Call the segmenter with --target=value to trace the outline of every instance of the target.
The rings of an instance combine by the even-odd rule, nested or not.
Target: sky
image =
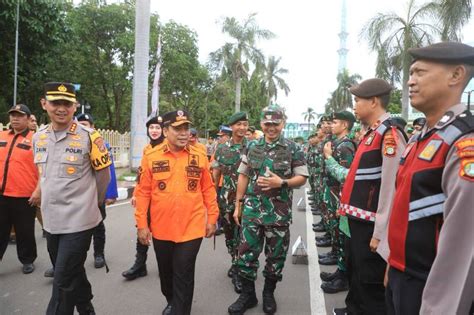
[[[289,69],[289,73],[285,77],[291,91],[287,98],[280,90],[277,102],[285,107],[290,122],[298,122],[303,120],[302,113],[310,106],[319,113],[324,112],[324,106],[330,94],[337,86],[336,78],[338,70],[339,33],[341,29],[341,0],[318,1],[314,0],[232,0],[202,0],[198,1],[184,0],[163,1],[151,0],[151,11],[159,14],[162,22],[170,20],[186,25],[197,32],[201,63],[208,62],[209,53],[216,50],[230,40],[221,33],[219,22],[223,17],[230,16],[242,20],[252,13],[258,13],[256,18],[260,27],[271,30],[278,36],[270,41],[262,41],[257,44],[267,56],[272,55],[282,58],[279,66]],[[347,30],[349,34],[347,45],[348,49],[347,68],[351,74],[358,73],[365,79],[375,76],[376,54],[371,53],[366,42],[359,35],[365,23],[378,13],[385,13],[393,11],[404,16],[408,0],[347,0]],[[474,17],[463,30],[463,41],[474,44]],[[426,1],[418,0],[418,4]]]

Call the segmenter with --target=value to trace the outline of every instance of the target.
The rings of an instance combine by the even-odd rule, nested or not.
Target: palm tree
[[[443,41],[452,40],[460,40],[460,37],[458,33],[462,28],[469,20],[472,13],[472,0],[439,0],[440,8],[440,17],[443,29],[442,30],[441,37]]]
[[[426,45],[432,43],[435,35],[442,33],[432,20],[438,16],[440,7],[438,3],[432,2],[425,3],[421,6],[416,6],[416,0],[408,0],[407,12],[405,17],[399,16],[393,12],[387,13],[379,13],[371,19],[364,27],[361,33],[361,37],[365,38],[368,42],[371,50],[377,52],[382,52],[386,55],[381,59],[390,60],[397,60],[392,65],[398,66],[401,73],[402,81],[402,118],[408,119],[408,86],[409,70],[411,59],[408,53],[409,49]]]
[[[301,114],[304,116],[304,121],[308,121],[308,133],[310,132],[311,128],[311,122],[312,120],[316,120],[318,118],[318,114],[315,112],[313,108],[309,107],[308,107],[306,111]]]
[[[268,100],[269,104],[277,100],[278,89],[282,89],[287,97],[290,90],[288,85],[284,79],[280,75],[289,73],[287,69],[279,67],[279,63],[282,57],[279,57],[278,59],[271,55],[268,60],[267,64],[265,68],[265,83],[264,81],[266,87]]]
[[[358,82],[362,77],[358,74],[350,75],[347,69],[345,69],[337,75],[337,79],[338,85],[335,91],[333,91],[326,105],[326,112],[338,112],[344,110],[348,108],[352,108],[352,95],[349,90],[349,87],[358,83]]]
[[[255,65],[260,63],[264,63],[264,58],[263,53],[255,46],[258,39],[270,39],[276,36],[270,31],[265,29],[261,29],[257,24],[255,17],[256,13],[248,15],[250,16],[240,24],[235,17],[226,17],[222,23],[222,32],[234,39],[234,42],[228,42],[222,47],[216,51],[210,54],[211,63],[217,69],[222,69],[231,73],[235,82],[235,112],[240,111],[241,88],[242,78],[248,76],[248,67],[245,66],[246,62],[250,62]]]

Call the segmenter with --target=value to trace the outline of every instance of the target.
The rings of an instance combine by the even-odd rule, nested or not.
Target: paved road
[[[88,276],[93,288],[94,297],[93,302],[98,314],[160,314],[166,303],[160,291],[156,261],[151,248],[148,263],[149,276],[133,281],[125,281],[120,274],[133,263],[135,246],[135,233],[133,211],[129,203],[109,207],[106,222],[107,233],[106,256],[110,271],[107,275],[104,269],[94,269],[91,248],[86,265]],[[45,239],[41,237],[41,231],[38,224],[36,232],[38,251],[38,258],[35,263],[36,271],[29,275],[22,275],[21,266],[17,260],[15,247],[10,245],[3,260],[0,264],[0,315],[23,314],[27,315],[44,314],[51,292],[52,279],[43,278],[43,272],[50,266]],[[217,237],[214,251],[212,239],[206,239],[203,243],[197,260],[196,280],[193,309],[193,314],[227,314],[227,306],[237,298],[229,279],[226,275],[229,265],[229,258],[225,248],[223,235]],[[314,272],[319,269],[312,258],[313,268],[303,265],[293,265],[289,254],[285,267],[283,282],[277,286],[276,297],[278,304],[278,314],[290,315],[323,314],[342,301],[343,294],[324,298],[319,288],[319,283],[314,282],[310,291],[310,277],[315,280],[320,276]],[[294,222],[291,228],[291,245],[300,234],[305,242],[310,238],[309,246],[314,246],[314,233],[306,228],[312,223],[312,216],[306,212],[296,210],[296,203],[304,194],[304,188],[295,192]],[[260,269],[256,286],[260,300],[263,283]],[[246,314],[263,314],[260,302],[258,306]],[[261,258],[261,266],[265,262]]]

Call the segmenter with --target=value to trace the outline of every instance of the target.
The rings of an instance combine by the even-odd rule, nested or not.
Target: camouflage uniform
[[[308,180],[311,188],[311,191],[315,194],[316,190],[315,184],[316,184],[315,180],[317,172],[317,165],[316,161],[317,157],[317,146],[315,145],[308,145],[308,150],[306,154],[307,168],[308,168],[309,176]]]
[[[348,136],[342,137],[344,138],[334,140],[333,145],[333,157],[332,161],[337,162],[332,164],[328,163],[325,164],[328,178],[328,189],[330,196],[328,204],[329,222],[330,230],[334,253],[338,253],[338,268],[343,271],[346,271],[344,256],[345,233],[340,233],[340,227],[339,217],[337,213],[339,206],[339,198],[342,187],[343,180],[341,181],[342,174],[339,174],[339,178],[330,174],[335,173],[341,173],[345,172],[335,165],[348,169],[349,168],[355,155],[356,147],[352,140]],[[330,165],[334,169],[330,170]]]
[[[258,258],[265,244],[266,265],[263,274],[266,278],[270,278],[278,281],[282,279],[282,272],[289,245],[290,237],[289,226],[292,220],[292,189],[286,188],[281,188],[264,191],[257,185],[258,176],[265,176],[267,169],[284,179],[288,179],[296,175],[308,176],[308,171],[305,164],[304,153],[295,143],[282,137],[272,143],[267,143],[263,137],[255,144],[249,146],[248,153],[242,157],[242,162],[238,172],[249,176],[249,182],[243,207],[240,241],[238,249],[238,260],[239,276],[252,281],[256,280],[259,263]]]
[[[225,241],[228,251],[232,258],[232,265],[236,266],[236,261],[238,241],[238,227],[232,217],[235,207],[235,201],[238,176],[238,167],[240,163],[241,157],[245,152],[248,142],[244,137],[242,144],[234,143],[232,139],[218,146],[215,153],[215,162],[213,166],[217,167],[221,170],[223,178],[223,185],[218,196],[218,203],[226,241]]]
[[[330,220],[330,216],[328,210],[328,202],[330,202],[330,193],[327,184],[328,175],[327,175],[325,167],[325,161],[324,156],[323,149],[326,143],[332,141],[332,135],[328,135],[325,139],[318,144],[318,149],[317,153],[316,162],[318,166],[318,170],[316,178],[316,184],[318,195],[317,200],[319,201],[319,205],[321,213],[322,222],[326,231],[329,232],[331,228],[329,220]]]

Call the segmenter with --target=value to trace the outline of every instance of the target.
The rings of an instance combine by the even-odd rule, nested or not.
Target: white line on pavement
[[[306,216],[307,232],[307,246],[308,260],[309,282],[310,289],[311,311],[311,315],[322,315],[326,314],[326,309],[325,304],[324,295],[320,287],[322,283],[320,277],[319,278],[320,270],[318,260],[318,254],[316,248],[314,244],[310,244],[315,238],[315,233],[312,229],[313,217],[309,203],[307,191],[310,189],[306,188],[305,191]]]
[[[123,202],[110,205],[107,206],[107,209],[110,208],[116,207],[128,204],[130,204],[130,203],[129,199],[128,201]]]

